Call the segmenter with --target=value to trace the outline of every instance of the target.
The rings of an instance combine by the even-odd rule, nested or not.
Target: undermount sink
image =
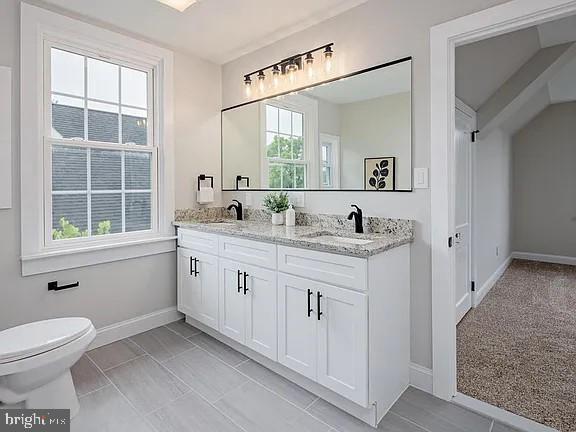
[[[340,235],[328,232],[317,232],[304,237],[312,238],[316,240],[332,242],[345,243],[353,245],[366,245],[374,242],[375,240],[350,237],[344,235]]]
[[[357,245],[365,245],[373,242],[373,240],[360,239],[356,238],[344,237],[333,235],[321,235],[314,238],[321,240],[338,242],[343,243],[347,243]]]
[[[208,225],[227,226],[236,226],[236,223],[222,220],[223,221],[213,221],[208,223]]]

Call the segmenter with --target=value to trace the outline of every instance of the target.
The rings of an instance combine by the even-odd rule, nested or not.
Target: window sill
[[[131,259],[146,256],[172,252],[176,249],[175,236],[163,236],[116,243],[84,246],[65,249],[47,250],[34,255],[22,256],[22,275],[27,276],[70,269],[75,268]]]

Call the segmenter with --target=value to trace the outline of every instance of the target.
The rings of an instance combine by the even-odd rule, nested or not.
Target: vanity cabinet
[[[220,257],[220,332],[234,340],[273,360],[277,360],[277,320],[276,313],[277,303],[276,272],[267,269],[249,265]]]
[[[368,332],[367,295],[324,283],[287,274],[279,273],[278,289],[279,293],[278,309],[279,323],[279,360],[282,364],[363,406],[367,406],[368,392]]]
[[[195,250],[183,248],[178,248],[178,291],[177,295],[178,303],[178,309],[182,312],[191,316],[211,328],[218,329],[218,317],[219,315],[218,290],[214,287],[218,287],[218,257],[213,255],[206,254]]]
[[[350,256],[186,229],[179,229],[178,275],[178,309],[187,315],[187,320],[215,337],[365,422],[375,426],[406,388],[409,382],[410,346],[409,300],[410,296],[410,246],[405,244],[368,257]],[[198,252],[204,246],[209,253]]]

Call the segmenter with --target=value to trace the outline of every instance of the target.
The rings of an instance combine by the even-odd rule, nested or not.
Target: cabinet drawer
[[[367,260],[363,258],[359,258],[283,246],[278,246],[278,271],[279,271],[347,288],[363,291],[367,290]]]
[[[247,264],[251,264],[273,269],[276,269],[276,245],[259,241],[255,241],[232,237],[221,236],[219,243],[219,255],[222,257],[242,262]]]
[[[194,249],[207,254],[218,255],[218,235],[209,233],[186,229],[178,229],[178,245],[185,248]]]

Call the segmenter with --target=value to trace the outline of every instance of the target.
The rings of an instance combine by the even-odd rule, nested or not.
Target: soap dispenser
[[[295,211],[292,204],[290,204],[288,210],[287,208],[286,213],[285,217],[286,217],[285,225],[290,227],[295,226]]]

